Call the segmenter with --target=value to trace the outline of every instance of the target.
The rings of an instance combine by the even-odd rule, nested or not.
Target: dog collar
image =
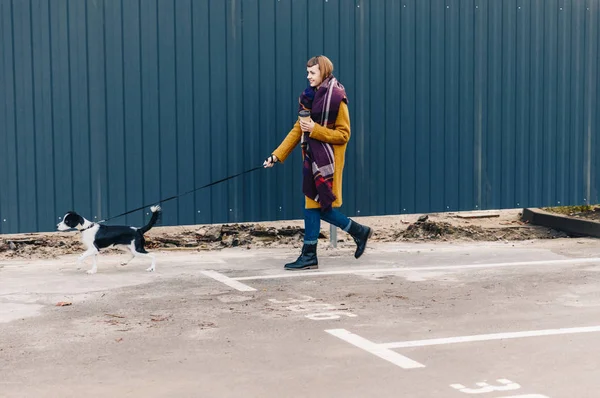
[[[95,225],[95,223],[91,223],[87,228],[84,228],[79,231],[82,232],[88,229],[89,229]]]

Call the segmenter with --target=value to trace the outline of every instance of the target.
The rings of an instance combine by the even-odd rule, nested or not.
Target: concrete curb
[[[549,227],[569,234],[575,236],[587,236],[600,237],[600,222],[589,220],[575,218],[549,212],[536,208],[524,208],[522,215],[522,221],[527,221],[531,224]]]

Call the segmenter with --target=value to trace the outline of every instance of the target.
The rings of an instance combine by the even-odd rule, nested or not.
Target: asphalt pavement
[[[504,243],[380,243],[371,245],[361,259],[355,260],[350,249],[332,249],[320,242],[318,271],[284,272],[282,264],[295,258],[296,249],[231,249],[207,252],[165,252],[157,254],[157,272],[147,274],[145,261],[139,258],[122,267],[120,255],[99,256],[98,274],[90,275],[75,267],[75,255],[53,260],[0,262],[0,397],[457,397],[598,398],[600,339],[600,245],[597,239],[577,238]]]

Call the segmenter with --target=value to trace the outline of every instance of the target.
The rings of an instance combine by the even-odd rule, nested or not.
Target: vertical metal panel
[[[514,180],[515,186],[515,206],[530,206],[531,202],[529,199],[530,181],[529,164],[530,138],[530,123],[531,111],[530,94],[531,72],[531,31],[530,27],[531,9],[531,2],[527,0],[517,0],[516,33],[516,81],[515,92],[516,96],[515,103],[516,167]]]
[[[0,51],[2,58],[4,73],[4,127],[3,131],[4,139],[2,143],[5,147],[6,168],[4,174],[6,174],[5,183],[1,188],[4,192],[5,205],[1,208],[4,212],[1,216],[5,232],[16,231],[20,229],[19,210],[20,199],[19,194],[19,182],[17,156],[17,136],[16,113],[18,105],[16,101],[15,88],[16,84],[14,51],[14,24],[12,2],[1,2],[2,37],[0,39],[2,43],[2,51]],[[27,182],[21,180],[22,184]]]
[[[264,158],[269,155],[262,149],[261,142],[267,132],[261,127],[259,109],[252,106],[257,98],[257,94],[266,88],[261,86],[259,79],[259,60],[260,55],[258,50],[259,44],[259,0],[242,1],[241,10],[244,19],[240,28],[240,34],[242,42],[242,57],[243,61],[241,78],[243,82],[240,95],[243,102],[242,123],[241,130],[242,134],[239,142],[247,160],[244,166],[251,164],[253,160]],[[260,218],[261,185],[262,181],[257,173],[253,173],[244,177],[244,198],[242,202],[244,207],[243,213],[251,217]],[[260,132],[253,135],[248,132]]]
[[[276,111],[280,109],[277,105],[276,96],[276,87],[275,83],[276,69],[273,57],[273,50],[276,44],[275,23],[275,12],[276,2],[266,2],[258,0],[258,44],[256,48],[259,54],[257,79],[259,79],[259,89],[254,98],[259,106],[255,109],[259,114],[259,131],[256,135],[260,147],[266,149],[266,154],[260,157],[266,158],[277,144],[278,139],[282,139],[289,129],[278,132],[276,126]],[[261,187],[260,198],[261,208],[259,218],[264,219],[277,219],[277,209],[279,202],[278,198],[281,194],[280,180],[284,171],[282,167],[276,167],[267,179],[263,179],[258,183]],[[284,167],[293,167],[298,164],[298,157],[290,156],[286,161]],[[286,109],[285,104],[281,108]]]
[[[529,93],[531,106],[530,130],[531,132],[529,144],[530,148],[530,159],[529,168],[531,177],[530,190],[530,203],[542,203],[542,192],[543,162],[542,153],[544,138],[543,132],[544,90],[545,86],[544,81],[544,59],[543,55],[544,47],[544,6],[545,0],[533,0],[531,3],[531,56],[530,73],[531,84]]]
[[[74,209],[74,192],[80,193],[89,192],[89,186],[77,185],[74,176],[89,184],[89,176],[85,176],[85,170],[90,168],[89,148],[74,147],[71,137],[71,87],[79,87],[81,82],[70,78],[70,60],[69,47],[71,36],[69,32],[68,4],[66,0],[58,0],[49,7],[50,17],[50,54],[52,91],[52,113],[54,144],[54,164],[48,167],[53,167],[56,198],[55,220],[49,226],[47,220],[39,220],[45,226],[44,231],[57,223],[57,218],[69,210]],[[90,197],[87,203],[77,203],[83,208],[82,213],[87,212],[91,214],[92,202]],[[77,165],[77,173],[73,173],[73,155],[82,155],[81,163]],[[78,133],[85,137],[89,135],[86,121],[86,128]],[[87,97],[78,102],[87,103]],[[13,231],[20,231],[16,227]]]
[[[15,2],[13,6],[14,62],[15,67],[14,72],[15,103],[16,107],[15,113],[17,177],[17,185],[19,201],[19,209],[18,214],[19,226],[27,230],[37,230],[36,179],[36,165],[34,127],[34,121],[32,117],[34,113],[33,94],[32,52],[31,11],[29,2]]]
[[[598,100],[598,93],[596,88],[598,79],[598,20],[598,15],[600,8],[599,2],[594,0],[586,0],[586,23],[585,68],[584,121],[584,152],[583,156],[584,170],[584,180],[585,198],[588,203],[594,203],[598,200],[597,195],[597,188],[591,184],[595,177],[594,163],[592,151],[594,150],[598,125],[596,107]]]
[[[343,82],[349,96],[349,109],[354,109],[358,100],[356,74],[357,76],[356,51],[356,41],[357,39],[355,25],[355,13],[356,5],[354,1],[348,0],[339,0],[340,23],[339,30],[344,33],[340,35],[339,64],[335,66],[337,75],[346,77]],[[344,171],[345,178],[342,180],[344,196],[344,209],[350,209],[354,214],[358,208],[357,203],[357,191],[361,188],[355,183],[357,166],[356,145],[348,145]],[[350,114],[351,132],[350,142],[355,143],[357,139],[357,133],[358,129],[355,129],[356,119],[356,113]],[[303,66],[305,61],[306,56],[303,52],[300,58],[294,62]],[[296,35],[304,33],[294,28]],[[295,194],[302,196],[301,191]]]
[[[548,203],[556,203],[556,138],[557,86],[557,37],[555,33],[557,31],[558,9],[558,0],[549,0],[544,3],[544,50],[543,61],[544,65],[543,124],[542,159],[543,168],[541,186],[541,190],[543,202]]]
[[[473,61],[474,65],[474,149],[474,154],[475,206],[476,210],[485,208],[488,186],[487,182],[484,186],[484,168],[485,154],[484,135],[488,127],[488,96],[487,75],[488,69],[487,56],[488,48],[487,44],[488,10],[488,2],[481,0],[475,0],[475,23],[474,42],[475,52]]]
[[[85,18],[75,21],[71,18],[69,23],[81,23],[85,21],[85,28],[87,32],[86,43],[88,77],[87,82],[88,88],[90,151],[91,172],[90,180],[92,201],[96,204],[92,207],[93,221],[105,218],[108,214],[108,202],[107,198],[111,188],[108,184],[108,142],[106,109],[107,111],[106,84],[105,30],[104,6],[102,1],[90,1],[85,3]],[[79,131],[73,130],[73,136],[79,135]],[[69,2],[69,7],[73,6],[73,2]],[[74,111],[72,116],[76,116]],[[80,189],[76,186],[76,190]]]
[[[124,132],[125,158],[124,162],[125,202],[125,209],[133,209],[142,206],[148,198],[144,194],[144,172],[147,168],[144,162],[143,139],[143,113],[142,100],[143,96],[141,66],[142,62],[141,41],[141,15],[139,2],[125,1],[122,3],[122,12],[121,29],[123,33],[122,42],[122,52],[123,62],[122,69],[124,86],[123,93]],[[117,221],[131,225],[140,225],[143,221],[143,212],[139,211]]]
[[[500,178],[499,199],[500,206],[505,208],[518,207],[515,200],[514,178],[515,174],[516,150],[516,129],[515,116],[516,90],[502,90],[502,109],[501,152]],[[503,2],[502,15],[502,83],[504,87],[516,87],[516,46],[517,0],[507,0]]]
[[[103,9],[105,25],[105,45],[104,52],[106,73],[106,124],[107,154],[107,174],[109,190],[107,192],[107,214],[118,214],[127,211],[127,193],[126,177],[128,173],[128,165],[126,161],[128,152],[125,139],[124,76],[123,69],[124,65],[123,52],[123,20],[121,2],[108,1],[103,4]]]
[[[426,182],[430,185],[430,211],[444,211],[445,195],[445,167],[446,153],[444,149],[445,143],[445,56],[444,48],[445,42],[445,23],[446,5],[444,0],[432,0],[430,8],[430,18],[431,40],[430,54],[431,64],[430,80],[431,102],[430,107],[431,129],[431,143],[430,147],[431,161],[430,179]]]
[[[9,232],[6,217],[9,211],[8,182],[9,178],[8,169],[8,155],[7,140],[8,132],[7,117],[6,113],[7,109],[7,102],[12,100],[7,99],[6,75],[7,75],[5,62],[6,58],[6,46],[8,37],[5,30],[7,17],[6,4],[0,4],[0,38],[1,48],[5,50],[0,55],[0,168],[5,171],[0,174],[0,233]]]
[[[354,178],[362,184],[357,184],[356,199],[357,204],[354,211],[358,215],[364,215],[373,214],[372,202],[370,198],[369,192],[377,192],[378,188],[370,177],[375,174],[370,172],[373,168],[372,159],[370,154],[371,142],[371,134],[378,134],[371,128],[370,103],[369,91],[372,73],[371,68],[371,59],[377,59],[372,57],[370,46],[370,22],[368,2],[363,0],[358,0],[355,5],[356,71],[356,85],[354,93],[348,94],[355,105],[349,107],[352,117],[355,121],[352,125],[352,134],[355,151],[354,155],[356,168]],[[352,145],[350,145],[350,156],[352,156]],[[381,143],[383,136],[378,136]],[[339,77],[343,83],[343,76]],[[346,178],[351,177],[346,174]]]
[[[352,128],[344,177],[344,210],[349,216],[590,203],[598,202],[598,90],[600,86],[598,23],[599,0],[371,0],[82,0],[0,0],[0,233],[53,229],[60,216],[73,208],[92,220],[107,217],[175,195],[257,166],[282,140],[296,120],[297,97],[306,86],[305,60],[323,53],[333,59],[336,77],[347,87]],[[163,225],[302,218],[300,151],[296,150],[282,166],[250,174],[164,204]],[[147,208],[113,222],[140,225],[149,217]]]
[[[212,170],[212,155],[211,140],[215,133],[211,129],[211,117],[210,113],[211,105],[209,92],[211,86],[210,65],[210,60],[207,55],[209,47],[209,6],[208,1],[192,1],[193,57],[193,72],[194,108],[194,141],[195,167],[194,186],[199,187],[210,183]],[[205,224],[213,221],[212,204],[212,197],[210,189],[194,192],[195,210],[195,222]],[[227,156],[223,150],[214,154],[218,156]],[[192,219],[187,215],[186,220]]]
[[[600,174],[594,169],[600,166],[600,160],[597,156],[593,156],[592,170],[594,171],[592,182],[594,191],[591,203],[596,203],[599,199],[599,194]],[[598,64],[598,70],[596,76],[596,94],[600,88],[600,41],[596,36],[596,48],[595,53]],[[595,108],[596,122],[596,129],[600,121],[598,114],[600,113],[600,101],[596,100],[595,104],[591,105]],[[592,152],[594,154],[600,153],[600,141],[594,133],[593,137],[595,141]],[[595,2],[595,15],[597,19],[600,18],[600,5]]]
[[[328,56],[336,66],[335,71],[338,75],[344,72],[339,68],[343,65],[339,62],[340,58],[340,23],[339,0],[329,0],[325,2],[322,2],[323,6],[322,12],[324,20],[323,27],[323,49],[322,53]],[[294,19],[293,14],[290,19]]]
[[[193,51],[193,27],[192,0],[174,2],[175,39],[175,52],[176,98],[175,107],[176,117],[177,151],[174,163],[177,168],[177,192],[186,192],[194,189],[195,183],[195,171],[194,132],[195,128],[194,109],[194,74]],[[189,217],[189,223],[193,223],[195,211],[194,195],[187,195],[174,202],[177,207],[177,220]]]
[[[227,3],[226,15],[227,37],[226,35],[227,63],[227,113],[228,149],[227,175],[235,174],[244,167],[250,168],[250,164],[246,164],[241,141],[243,132],[241,118],[243,111],[242,97],[239,93],[242,86],[241,74],[243,62],[242,55],[242,42],[240,24],[242,20],[241,11],[241,1],[235,0]],[[227,221],[232,222],[245,218],[242,204],[244,199],[242,179],[236,179],[227,184],[228,189],[227,193],[228,213]]]
[[[209,94],[211,99],[210,116],[211,150],[211,165],[212,169],[211,178],[217,179],[227,177],[229,169],[228,164],[228,156],[224,152],[229,153],[230,148],[228,140],[228,128],[229,116],[227,106],[227,96],[223,94],[227,93],[227,53],[226,49],[227,39],[227,3],[219,0],[210,0],[209,5],[209,28],[210,86]],[[227,199],[228,185],[222,184],[209,188],[212,192],[212,203],[211,214],[219,214],[222,221],[227,221],[229,208]]]
[[[484,134],[485,148],[485,156],[483,182],[485,186],[485,200],[494,208],[500,207],[501,196],[493,193],[500,192],[501,187],[502,119],[502,97],[503,93],[502,68],[502,10],[502,2],[491,1],[488,5],[488,70],[486,82],[488,86],[488,102],[487,106],[488,120],[488,125]]]
[[[573,17],[572,24],[571,68],[572,73],[571,80],[571,107],[570,111],[571,123],[571,138],[570,157],[571,161],[570,176],[572,187],[569,202],[574,203],[582,203],[585,198],[585,194],[583,186],[583,160],[582,156],[583,150],[583,111],[584,79],[585,75],[583,59],[584,55],[585,31],[585,20],[586,6],[584,1],[572,2],[572,13]]]
[[[144,193],[144,204],[158,201],[162,198],[160,164],[160,94],[159,87],[160,79],[158,45],[158,5],[157,0],[140,0],[140,14],[141,66],[140,70],[141,78],[142,120],[142,153],[143,169],[141,177],[143,182],[142,188]]]
[[[307,10],[307,16],[305,28],[308,33],[309,29],[311,34],[307,34],[308,48],[309,53],[315,55],[324,53],[324,23],[326,19],[324,13],[324,1],[306,1]],[[279,6],[280,1],[274,2],[275,7]],[[364,2],[360,2],[364,8],[367,4]]]
[[[62,139],[65,144],[68,139],[71,146],[62,154],[65,162],[68,161],[73,170],[72,183],[68,182],[72,187],[71,207],[64,210],[76,209],[83,214],[88,214],[88,218],[93,219],[101,216],[99,206],[104,201],[97,194],[93,195],[92,189],[94,185],[99,193],[99,173],[108,166],[98,156],[103,155],[101,148],[91,144],[91,114],[97,115],[92,106],[99,100],[92,97],[90,81],[90,61],[88,49],[88,30],[86,6],[86,2],[66,2],[66,16],[67,37],[58,37],[60,41],[65,40],[67,45],[65,77],[66,81],[59,81],[68,90],[63,98],[66,102],[67,112],[63,115],[65,124],[60,126],[57,132],[63,135]],[[96,132],[96,140],[101,138],[105,132]],[[58,60],[61,72],[64,67],[62,60]],[[104,58],[97,54],[97,62]],[[93,8],[92,12],[97,15],[98,9]],[[95,85],[101,77],[96,75]],[[92,156],[99,161],[92,161]],[[60,199],[63,192],[58,192]],[[97,162],[102,162],[100,168]],[[58,24],[63,25],[60,20]]]
[[[385,40],[395,44],[385,46],[385,72],[384,76],[385,92],[385,106],[381,109],[384,126],[386,145],[382,148],[385,152],[381,158],[385,172],[382,174],[386,181],[391,182],[389,194],[382,197],[385,207],[396,214],[400,214],[405,191],[410,187],[400,187],[401,172],[414,172],[412,163],[409,168],[403,167],[410,158],[402,156],[398,160],[397,153],[407,153],[401,145],[401,137],[412,135],[412,130],[403,134],[404,129],[401,123],[401,115],[398,109],[403,93],[410,92],[410,88],[403,85],[405,72],[401,67],[400,55],[404,41],[401,41],[400,25],[406,26],[405,22],[398,24],[402,17],[406,18],[407,13],[402,14],[400,9],[408,7],[406,2],[386,3],[381,11],[384,13]],[[408,149],[412,157],[414,153],[414,147]]]
[[[446,153],[444,169],[444,196],[443,210],[448,211],[455,211],[459,209],[459,160],[460,156],[459,147],[459,78],[459,56],[460,52],[459,33],[460,22],[459,17],[459,0],[446,0],[444,23],[445,36],[444,45],[444,83],[444,95],[445,99],[444,110],[444,152]]]
[[[474,78],[474,42],[475,0],[466,0],[460,2],[460,24],[459,85],[459,146],[460,150],[459,163],[459,202],[460,210],[475,208],[475,194],[473,152],[474,154]]]
[[[52,125],[52,96],[50,54],[49,19],[49,6],[46,0],[32,0],[31,5],[32,35],[32,52],[34,91],[33,95],[34,99],[35,147],[35,169],[37,185],[36,189],[37,221],[36,231],[55,221],[55,200],[56,190],[53,163],[54,165],[54,141]],[[0,70],[0,81],[2,74]]]
[[[420,155],[416,150],[416,109],[415,105],[416,99],[416,63],[414,54],[416,49],[416,28],[415,23],[416,1],[405,1],[402,8],[398,5],[401,15],[400,22],[400,46],[392,46],[396,48],[394,60],[397,64],[400,71],[400,85],[397,89],[400,93],[400,112],[394,112],[394,104],[398,103],[395,98],[388,107],[388,111],[400,118],[395,124],[388,124],[385,129],[390,136],[400,135],[400,174],[389,180],[393,183],[389,186],[399,186],[399,202],[397,206],[386,206],[391,213],[406,213],[415,209],[415,193],[417,189],[417,182],[415,169],[419,167],[416,160]],[[390,165],[387,169],[393,169],[394,165]],[[389,24],[396,25],[391,20]],[[400,125],[399,131],[395,126]],[[393,158],[394,154],[388,154]],[[397,196],[392,193],[392,197]]]
[[[158,134],[159,138],[159,161],[160,167],[159,176],[161,197],[170,197],[177,194],[178,189],[177,184],[179,178],[177,148],[178,144],[177,125],[177,120],[176,79],[175,60],[176,54],[174,8],[174,2],[169,0],[157,0],[158,72],[159,128]],[[164,203],[163,223],[172,224],[177,223],[178,204],[174,200]]]
[[[371,62],[369,75],[364,77],[368,80],[368,90],[357,95],[367,94],[371,99],[369,106],[369,118],[370,118],[368,135],[370,143],[369,160],[369,168],[381,171],[376,173],[370,173],[370,190],[375,191],[380,187],[384,187],[391,178],[390,173],[385,166],[386,153],[385,148],[389,143],[389,137],[394,131],[386,128],[385,106],[379,98],[384,99],[387,90],[398,90],[393,86],[389,87],[385,78],[387,65],[386,52],[387,43],[385,17],[386,9],[386,0],[372,0],[365,3],[365,8],[368,8],[370,31],[370,53],[367,59],[380,60],[380,62]],[[385,208],[385,195],[375,195],[370,198],[367,208],[370,214],[380,208]],[[385,145],[379,145],[377,141],[383,141]],[[396,189],[395,196],[399,193]],[[393,46],[399,46],[395,42]]]
[[[415,52],[416,72],[414,89],[415,93],[415,107],[416,111],[415,120],[415,162],[414,166],[415,178],[415,212],[425,212],[431,210],[431,193],[433,189],[430,179],[432,161],[433,157],[430,150],[432,142],[431,136],[432,132],[431,105],[432,98],[431,89],[431,49],[432,43],[431,36],[432,32],[431,17],[431,1],[416,1],[415,2],[415,23],[416,27],[415,40]],[[409,206],[406,211],[411,211]]]
[[[292,20],[296,18],[292,13],[292,2],[276,2],[274,9],[275,24],[274,29],[274,51],[277,55],[274,60],[275,73],[269,82],[260,82],[272,86],[274,90],[273,98],[277,104],[286,104],[270,115],[274,122],[274,130],[275,140],[283,136],[291,127],[294,121],[294,116],[297,112],[297,102],[288,100],[295,97],[303,87],[298,85],[296,90],[293,90],[293,79],[289,79],[293,72],[292,59],[292,50],[294,46],[292,39]],[[294,214],[297,206],[291,204],[301,198],[291,189],[295,182],[294,174],[298,171],[297,167],[289,166],[276,171],[276,189],[272,194],[275,200],[272,217],[276,219],[289,218]],[[292,158],[286,163],[298,165],[296,158]],[[312,13],[323,14],[322,9]],[[306,25],[298,29],[304,31]],[[250,168],[252,164],[247,164],[245,168]],[[307,19],[301,21],[306,24]],[[322,6],[319,2],[314,4]],[[305,74],[305,70],[299,73]],[[241,163],[237,166],[241,169]],[[307,12],[305,18],[309,17]]]
[[[570,167],[569,156],[572,143],[570,125],[570,114],[571,92],[570,88],[571,74],[571,40],[572,2],[567,0],[559,0],[559,9],[557,27],[558,45],[557,68],[557,108],[556,121],[557,133],[556,150],[557,166],[556,170],[557,184],[557,189],[556,204],[560,205],[568,202],[570,194],[570,175],[569,171]],[[517,112],[520,108],[517,104]]]
[[[298,106],[297,97],[307,86],[306,73],[306,63],[310,56],[319,54],[309,50],[310,39],[306,33],[310,15],[306,0],[293,0],[289,20],[281,20],[283,24],[291,24],[291,50],[290,89],[290,97],[294,101],[283,100],[286,105],[281,111],[285,115],[289,109],[289,118],[284,124],[283,133],[289,130],[296,119]],[[304,200],[302,192],[302,186],[298,177],[302,174],[298,167],[288,167],[285,179],[292,188],[284,188],[288,195],[285,201],[278,205],[283,207],[281,218],[291,218],[298,217],[298,208],[302,208]],[[288,164],[298,164],[301,160],[300,151],[297,150],[289,159]],[[280,131],[275,131],[275,142],[281,139]],[[335,73],[339,73],[340,62],[336,62]],[[262,154],[258,156],[259,162],[261,158],[266,156],[263,149]],[[336,12],[329,8],[329,13]],[[268,175],[260,178],[269,178]]]

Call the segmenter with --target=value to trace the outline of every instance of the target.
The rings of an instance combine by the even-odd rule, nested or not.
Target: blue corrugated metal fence
[[[0,0],[0,233],[52,230],[59,217],[72,208],[91,219],[102,219],[259,165],[289,130],[295,118],[297,96],[305,86],[305,61],[311,56],[324,53],[333,60],[339,80],[346,86],[350,101],[352,131],[344,177],[344,211],[351,216],[592,203],[598,203],[598,45],[599,0],[57,0]],[[300,159],[298,150],[284,166],[259,171],[165,204],[164,225],[301,218]],[[141,211],[114,222],[140,225],[145,218]]]

